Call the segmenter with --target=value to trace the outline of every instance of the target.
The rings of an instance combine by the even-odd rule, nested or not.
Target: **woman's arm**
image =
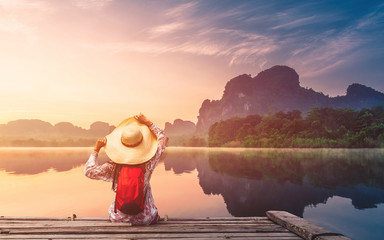
[[[146,118],[143,114],[139,114],[134,117],[140,122],[147,125],[152,132],[156,135],[158,142],[157,152],[155,154],[150,161],[150,162],[149,168],[152,172],[160,160],[162,153],[164,152],[167,145],[168,138],[165,134],[163,130],[158,127]]]
[[[164,151],[167,145],[168,139],[168,138],[165,134],[164,130],[163,130],[151,122],[147,117],[140,113],[139,115],[135,115],[134,118],[138,120],[139,122],[144,124],[148,126],[151,131],[156,135],[158,142],[158,153],[160,150],[160,154]]]
[[[98,139],[96,143],[93,151],[85,165],[84,172],[85,176],[86,176],[92,179],[98,180],[102,180],[111,182],[113,180],[113,176],[115,165],[115,164],[109,161],[101,165],[98,164],[98,154],[100,150],[106,143],[106,138],[102,138],[104,139]]]

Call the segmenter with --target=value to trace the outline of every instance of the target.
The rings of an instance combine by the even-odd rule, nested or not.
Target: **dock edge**
[[[283,211],[267,211],[266,214],[269,219],[285,228],[303,238],[307,240],[352,240],[338,233],[334,233],[326,229],[311,223],[304,219],[287,212]]]

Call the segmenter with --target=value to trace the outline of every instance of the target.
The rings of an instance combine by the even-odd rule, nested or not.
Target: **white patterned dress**
[[[159,161],[161,156],[165,149],[167,144],[168,138],[164,133],[164,131],[152,123],[149,129],[157,136],[158,142],[158,146],[157,151],[153,157],[146,163],[146,169],[144,177],[144,192],[146,197],[145,202],[144,211],[136,215],[128,215],[123,213],[118,210],[117,209],[115,213],[115,202],[113,201],[109,208],[109,217],[112,222],[129,222],[133,225],[149,225],[157,222],[158,218],[158,211],[154,203],[154,200],[151,191],[150,180],[152,173]],[[101,180],[112,182],[114,177],[114,172],[116,165],[113,161],[109,161],[101,165],[98,164],[98,152],[94,151],[90,156],[88,160],[85,165],[84,171],[84,175],[92,179]]]

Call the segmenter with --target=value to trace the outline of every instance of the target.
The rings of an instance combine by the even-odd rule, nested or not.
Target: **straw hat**
[[[143,163],[151,159],[155,154],[157,150],[158,142],[156,137],[146,125],[141,123],[133,117],[126,119],[117,126],[110,134],[106,136],[107,140],[107,144],[105,146],[105,151],[109,158],[114,162],[120,164],[131,164],[131,165]]]

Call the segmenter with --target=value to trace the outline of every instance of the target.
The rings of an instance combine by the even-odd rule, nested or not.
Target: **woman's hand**
[[[99,152],[101,148],[105,146],[107,142],[107,138],[103,137],[105,138],[99,138],[96,142],[95,146],[94,147],[94,151]]]
[[[146,116],[141,113],[139,114],[134,116],[135,119],[139,121],[139,122],[148,126],[149,127],[152,123]]]

